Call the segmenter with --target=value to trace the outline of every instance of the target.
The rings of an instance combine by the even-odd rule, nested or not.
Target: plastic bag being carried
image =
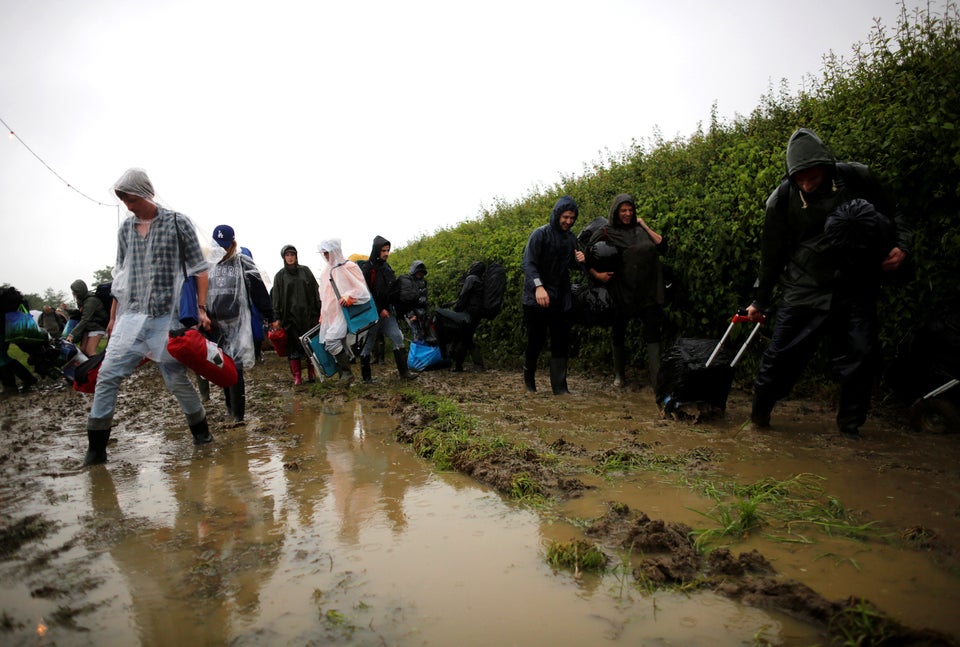
[[[32,316],[22,304],[18,310],[5,313],[5,328],[4,337],[5,341],[14,343],[21,342],[47,342],[47,333],[39,329],[36,322]]]

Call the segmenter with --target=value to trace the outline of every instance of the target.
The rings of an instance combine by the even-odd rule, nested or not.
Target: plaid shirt
[[[123,305],[125,311],[157,316],[169,316],[175,307],[174,298],[178,294],[184,271],[182,267],[177,235],[178,229],[187,267],[194,268],[203,264],[203,255],[193,224],[169,209],[160,206],[145,238],[136,232],[136,217],[131,217],[122,223],[118,237],[117,267],[128,270],[129,292]]]

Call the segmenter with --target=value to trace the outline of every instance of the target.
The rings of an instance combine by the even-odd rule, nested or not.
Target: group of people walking
[[[112,293],[116,300],[104,329],[111,339],[100,373],[87,424],[89,447],[84,464],[104,463],[120,383],[147,356],[158,363],[167,388],[176,396],[197,445],[212,441],[205,410],[183,366],[166,353],[167,334],[175,324],[183,276],[195,276],[200,328],[236,360],[240,380],[225,396],[229,414],[241,421],[244,414],[242,368],[253,365],[253,330],[264,320],[287,334],[290,369],[296,384],[316,379],[314,368],[297,341],[320,322],[319,335],[345,383],[353,379],[345,308],[370,302],[379,314],[358,348],[361,380],[370,381],[372,360],[380,334],[391,342],[398,375],[412,378],[398,316],[406,319],[416,340],[427,335],[426,264],[417,260],[408,271],[419,301],[398,313],[391,295],[398,281],[389,261],[391,242],[376,236],[368,259],[359,265],[345,258],[339,239],[324,240],[318,247],[326,262],[319,282],[309,268],[300,264],[296,247],[287,244],[281,251],[285,266],[275,275],[270,296],[252,259],[238,248],[233,229],[223,224],[212,235],[223,256],[205,259],[195,229],[186,217],[156,203],[151,182],[143,170],[130,169],[115,183],[115,192],[132,214],[120,227]],[[833,367],[842,387],[838,426],[846,436],[855,437],[866,416],[878,353],[876,304],[882,273],[896,270],[911,250],[912,236],[874,176],[863,165],[839,164],[813,131],[799,129],[787,145],[787,176],[767,200],[757,298],[747,310],[750,319],[758,321],[771,311],[773,288],[782,279],[782,299],[770,344],[762,357],[751,418],[757,427],[768,426],[774,404],[788,394],[824,334],[834,336]],[[572,230],[580,213],[574,198],[564,195],[554,205],[548,223],[531,232],[523,252],[522,313],[527,336],[522,380],[527,391],[536,391],[538,358],[549,338],[549,376],[552,394],[568,394],[567,371],[573,304],[571,271],[581,271],[585,279],[608,290],[616,306],[610,330],[614,386],[626,385],[627,327],[635,319],[642,324],[649,379],[654,386],[658,375],[664,301],[663,256],[668,242],[639,216],[635,198],[625,192],[613,198],[605,225],[595,229],[582,247]],[[454,370],[461,370],[468,352],[480,363],[473,338],[482,308],[484,263],[472,264],[454,308],[471,316],[449,349]],[[832,226],[848,249],[821,239]],[[79,303],[85,286],[74,285]],[[251,306],[259,312],[260,322],[251,318]]]
[[[750,321],[761,322],[772,309],[774,287],[780,282],[782,294],[770,344],[764,352],[756,381],[751,420],[756,428],[768,428],[775,403],[788,395],[825,335],[831,338],[831,368],[841,387],[837,425],[844,437],[857,438],[865,421],[880,357],[877,303],[884,274],[895,273],[912,250],[913,235],[879,181],[865,165],[839,163],[816,134],[802,127],[790,137],[786,152],[787,175],[767,200],[761,247],[761,259],[756,300],[745,310]],[[524,252],[523,316],[528,333],[523,378],[527,391],[536,391],[535,375],[538,357],[550,332],[550,382],[554,394],[567,394],[566,368],[573,301],[570,270],[581,269],[593,282],[607,286],[616,306],[611,335],[615,385],[624,385],[626,327],[631,318],[642,321],[651,384],[657,385],[664,297],[663,267],[658,260],[668,243],[636,215],[636,201],[625,193],[612,200],[607,225],[591,235],[585,254],[571,230],[580,212],[571,196],[562,196],[555,205],[549,223],[531,233]],[[617,249],[612,257],[596,249],[603,242]]]

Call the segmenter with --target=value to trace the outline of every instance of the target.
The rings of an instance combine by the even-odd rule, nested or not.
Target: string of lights
[[[21,137],[0,117],[0,123],[8,130],[10,139],[15,139],[55,176],[69,188],[88,200],[98,205],[115,208],[118,206],[113,204],[104,203],[84,193],[69,183],[59,174],[43,159],[25,143]]]

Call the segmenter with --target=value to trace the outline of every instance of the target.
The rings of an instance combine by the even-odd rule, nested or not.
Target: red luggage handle
[[[740,310],[732,317],[731,322],[720,341],[706,362],[705,367],[709,367],[713,361],[736,324],[741,323],[747,323],[751,321],[749,317],[745,314],[746,310]],[[765,316],[761,315],[761,320],[757,322],[754,328],[731,362],[729,367],[734,367],[742,356],[761,326],[765,321]]]

